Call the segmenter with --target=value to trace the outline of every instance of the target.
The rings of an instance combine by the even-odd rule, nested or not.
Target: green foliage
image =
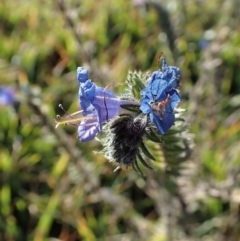
[[[11,241],[74,240],[145,240],[155,241],[174,240],[198,241],[202,240],[235,241],[239,239],[240,233],[240,158],[240,143],[239,139],[240,121],[239,108],[240,78],[240,65],[239,0],[192,1],[150,1],[146,5],[134,6],[131,1],[88,0],[26,1],[9,0],[0,2],[0,85],[15,86],[17,102],[11,106],[0,107],[0,226],[1,240]],[[96,154],[102,147],[99,142],[80,143],[77,138],[77,129],[68,127],[55,129],[54,117],[63,112],[58,107],[60,102],[70,113],[79,110],[78,87],[75,74],[76,66],[84,66],[90,70],[92,80],[102,86],[116,85],[115,91],[122,95],[123,84],[129,71],[136,73],[135,79],[146,80],[148,75],[139,73],[158,69],[157,62],[161,51],[170,64],[178,66],[181,70],[181,80],[180,93],[182,97],[181,108],[188,110],[184,112],[178,111],[176,124],[166,135],[161,137],[162,143],[158,143],[158,137],[150,133],[151,141],[147,142],[146,147],[156,160],[152,165],[155,170],[146,170],[144,177],[131,170],[112,173],[113,167],[103,156]],[[194,135],[195,147],[185,145],[194,137],[188,133],[188,127]],[[139,90],[143,87],[139,84],[132,92],[139,100]],[[205,48],[202,47],[202,39],[207,41]]]

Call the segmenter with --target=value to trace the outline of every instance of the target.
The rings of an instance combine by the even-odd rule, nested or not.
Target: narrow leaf
[[[125,105],[120,105],[121,108],[134,112],[140,112],[139,108],[140,106],[136,104],[137,105],[131,104],[126,105],[128,104],[123,104]]]
[[[156,160],[148,150],[146,147],[143,142],[140,144],[140,147],[143,153],[149,158],[154,161],[156,161]]]
[[[165,143],[160,139],[161,138],[157,136],[151,128],[147,133],[146,131],[146,137],[150,140],[157,143]]]
[[[133,160],[132,166],[134,170],[138,173],[142,175],[144,175],[142,171],[140,169],[136,160],[134,162]]]
[[[144,159],[139,152],[137,155],[139,159],[140,162],[146,167],[153,170],[153,169]]]

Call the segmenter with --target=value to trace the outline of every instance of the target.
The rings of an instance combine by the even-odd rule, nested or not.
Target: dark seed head
[[[132,165],[136,160],[139,153],[139,148],[140,144],[143,140],[143,135],[144,137],[145,130],[147,123],[147,115],[139,115],[135,116],[131,116],[121,117],[114,122],[111,127],[112,134],[114,134],[111,145],[112,147],[112,156],[115,161],[120,164],[127,166]]]

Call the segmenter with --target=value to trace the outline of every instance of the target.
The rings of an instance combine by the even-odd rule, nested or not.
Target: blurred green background
[[[239,0],[186,0],[152,1],[100,0],[58,0],[54,1],[40,0],[9,0],[0,2],[0,86],[11,86],[16,90],[16,104],[0,107],[0,161],[1,175],[0,206],[1,210],[0,223],[0,240],[7,241],[65,241],[90,240],[122,241],[135,240],[166,241],[240,241],[240,235],[240,4]],[[113,174],[114,167],[103,157],[92,152],[101,150],[101,145],[96,141],[81,144],[77,138],[77,129],[68,126],[55,129],[54,117],[58,114],[64,114],[58,106],[60,102],[70,113],[79,110],[76,70],[77,66],[83,66],[89,70],[91,79],[101,86],[124,83],[129,70],[152,71],[158,69],[157,60],[161,51],[170,65],[178,66],[182,72],[180,90],[182,101],[180,106],[188,110],[184,115],[194,136],[195,146],[190,158],[181,168],[180,175],[175,176],[162,172],[146,171],[145,178],[130,169]],[[120,86],[113,90],[121,94],[125,86]]]

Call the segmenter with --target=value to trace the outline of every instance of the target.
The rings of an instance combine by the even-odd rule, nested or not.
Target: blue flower
[[[145,114],[149,114],[151,122],[155,125],[161,134],[165,134],[171,127],[173,125],[175,120],[174,109],[180,101],[180,97],[176,89],[179,83],[180,71],[178,67],[172,66],[168,66],[164,58],[162,58],[162,70],[155,71],[151,76],[148,84],[146,88],[141,91],[142,98],[141,101],[140,110]]]
[[[0,106],[5,106],[7,105],[12,104],[14,103],[16,99],[15,98],[15,92],[13,88],[9,87],[2,86],[1,88],[0,86]]]
[[[87,81],[88,73],[82,68],[78,68],[77,77],[80,83],[79,92],[79,97],[82,114],[85,118],[80,124],[78,128],[78,135],[79,139],[83,142],[92,140],[97,134],[97,133],[102,131],[102,125],[107,122],[111,119],[120,114],[121,109],[120,105],[126,103],[127,101],[122,100],[114,95],[111,91],[105,88],[99,87],[89,79]]]

